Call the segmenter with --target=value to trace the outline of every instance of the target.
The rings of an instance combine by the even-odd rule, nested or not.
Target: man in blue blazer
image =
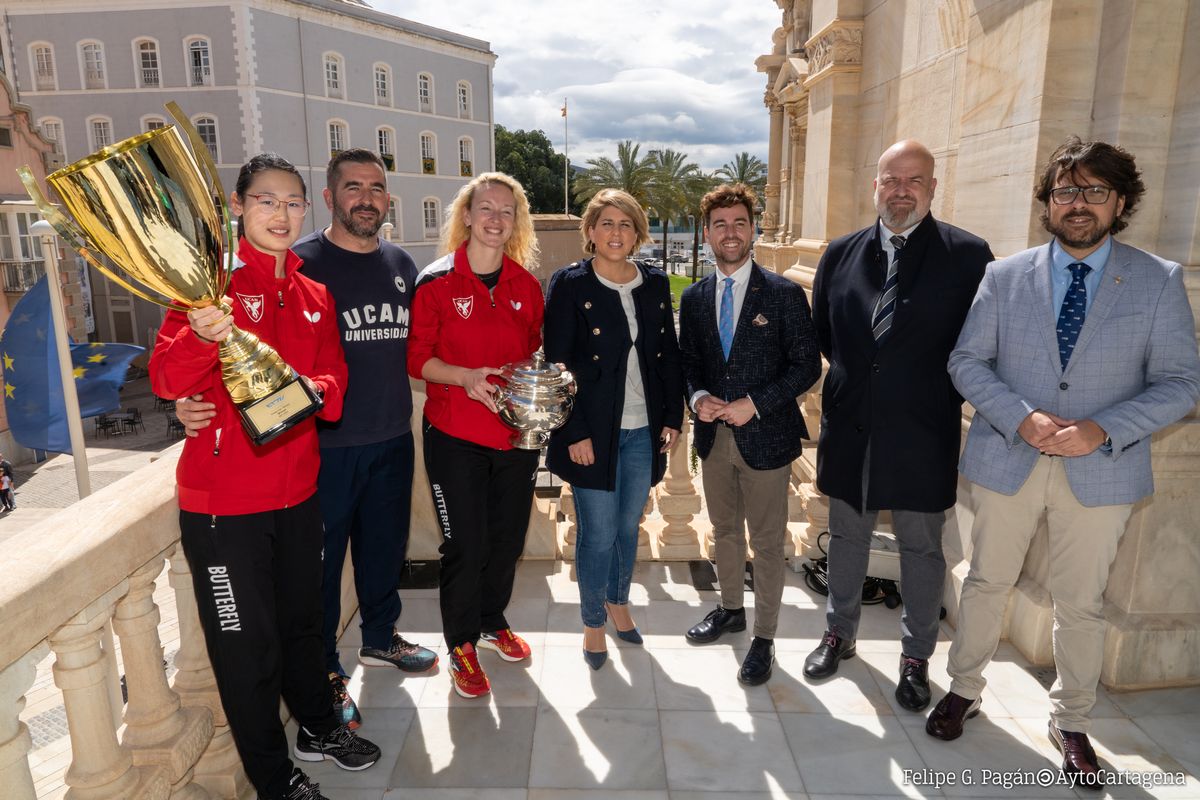
[[[680,347],[689,404],[696,416],[695,445],[703,463],[702,478],[709,517],[713,526],[721,604],[687,632],[687,639],[700,644],[714,641],[726,631],[741,631],[747,627],[743,605],[747,526],[754,553],[755,635],[737,677],[743,684],[758,685],[769,679],[774,659],[773,641],[782,597],[788,512],[787,493],[792,461],[801,454],[802,440],[808,436],[797,400],[820,376],[820,356],[806,296],[800,285],[762,269],[752,261],[754,192],[743,184],[719,186],[704,197],[701,206],[706,238],[714,253],[717,271],[683,292],[680,308]]]
[[[1151,435],[1192,411],[1200,394],[1200,366],[1193,319],[1180,266],[1112,239],[1125,226],[1144,190],[1133,156],[1117,146],[1071,138],[1050,157],[1036,190],[1045,207],[1041,222],[1053,236],[1051,243],[999,260],[987,270],[948,366],[956,387],[976,409],[959,469],[969,481],[976,510],[970,571],[963,587],[958,628],[949,656],[950,691],[931,712],[926,731],[947,741],[961,735],[964,721],[978,713],[984,670],[996,648],[1009,591],[1017,579],[1039,520],[1045,513],[1049,532],[1049,587],[1054,613],[1053,647],[1058,677],[1050,692],[1052,707],[1049,737],[1063,755],[1062,771],[1075,783],[1098,789],[1104,779],[1087,735],[1103,658],[1105,627],[1102,599],[1111,565],[1134,503],[1152,493]]]
[[[818,265],[813,292],[813,322],[830,367],[824,383],[821,428],[817,457],[817,488],[830,498],[829,522],[827,628],[819,646],[805,659],[804,674],[814,680],[834,675],[841,659],[853,657],[872,537],[879,510],[889,510],[900,554],[901,592],[904,602],[899,673],[895,697],[902,707],[919,712],[929,705],[928,661],[938,640],[945,572],[942,539],[945,510],[955,505],[963,400],[951,383],[946,364],[992,252],[986,242],[966,231],[934,219],[930,210],[937,183],[933,154],[919,142],[904,139],[882,153],[873,187],[878,220],[872,226],[832,241]]]

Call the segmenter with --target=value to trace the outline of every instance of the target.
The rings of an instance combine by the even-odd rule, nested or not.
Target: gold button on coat
[[[597,327],[592,330],[593,335],[598,335],[601,333],[601,329]]]
[[[584,306],[585,309],[591,309],[592,305],[591,301],[585,301]]]

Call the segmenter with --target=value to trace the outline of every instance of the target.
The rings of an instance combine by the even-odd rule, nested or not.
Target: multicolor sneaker
[[[482,633],[478,645],[497,652],[503,660],[510,662],[518,662],[530,657],[531,651],[529,645],[509,628],[496,631]]]
[[[347,726],[352,730],[357,730],[362,721],[362,716],[355,702],[348,692],[347,684],[348,678],[336,672],[329,672],[328,676],[333,696],[333,709],[339,723]]]
[[[490,693],[490,684],[486,675],[479,664],[477,651],[471,643],[467,642],[453,649],[450,656],[450,671],[455,691],[461,696],[468,699],[478,698]]]
[[[345,770],[356,771],[363,770],[373,765],[380,758],[380,748],[373,743],[357,735],[345,725],[341,725],[328,733],[322,735],[310,733],[305,726],[300,726],[294,750],[295,757],[299,760],[311,762],[319,762],[325,760],[333,760],[337,766]]]
[[[438,664],[438,655],[429,649],[407,641],[398,632],[393,632],[389,648],[385,650],[363,647],[359,649],[359,662],[368,666],[394,666],[405,672],[415,673],[428,671]]]

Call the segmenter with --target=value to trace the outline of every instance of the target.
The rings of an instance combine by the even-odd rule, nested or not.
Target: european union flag
[[[26,447],[64,453],[71,453],[61,377],[53,333],[47,280],[44,276],[18,303],[0,336],[0,356],[2,360],[4,401],[10,428],[17,441]],[[75,381],[82,417],[90,417],[119,408],[118,388],[122,385],[129,362],[145,348],[124,344],[91,343],[70,345]]]

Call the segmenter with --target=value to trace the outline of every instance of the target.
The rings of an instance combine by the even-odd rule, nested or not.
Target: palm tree
[[[576,200],[582,204],[587,202],[598,191],[605,188],[614,188],[624,190],[636,199],[639,204],[645,205],[649,200],[651,177],[651,156],[639,157],[640,146],[627,139],[618,144],[616,162],[606,156],[587,160],[589,167],[576,177]]]
[[[767,166],[758,157],[744,151],[735,156],[734,160],[727,163],[716,171],[716,174],[734,183],[739,182],[749,185],[761,198],[765,188],[767,176]]]
[[[698,172],[685,182],[685,204],[684,211],[692,224],[693,240],[692,283],[697,281],[697,263],[700,240],[700,232],[703,222],[701,211],[701,202],[704,195],[716,186],[722,180],[716,172],[708,173]]]
[[[687,213],[688,183],[695,180],[700,173],[699,167],[695,163],[689,162],[687,154],[669,149],[652,150],[649,157],[651,163],[652,177],[650,182],[649,207],[655,211],[663,226],[663,258],[665,266],[668,255],[668,239],[669,223]]]

